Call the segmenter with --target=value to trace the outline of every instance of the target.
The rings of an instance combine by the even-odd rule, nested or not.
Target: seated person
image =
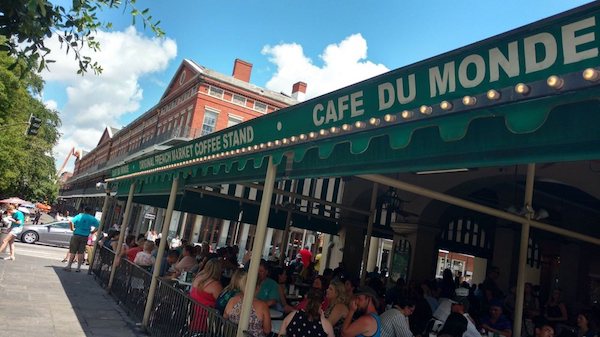
[[[160,267],[159,277],[165,278],[172,279],[175,274],[174,266],[176,263],[179,257],[179,253],[175,250],[169,250],[166,255],[168,256],[164,257]]]
[[[268,277],[268,268],[266,260],[261,260],[258,271],[258,275],[257,288],[256,298],[265,302],[267,306],[274,309],[281,305],[280,292],[278,283],[272,279]]]
[[[145,268],[150,268],[154,265],[155,261],[155,257],[151,255],[153,248],[154,250],[154,242],[152,241],[146,241],[143,246],[143,251],[140,252],[136,254],[134,261],[135,264]]]
[[[143,251],[145,241],[146,241],[144,237],[138,239],[136,242],[136,246],[131,248],[127,250],[127,259],[130,261],[134,261],[136,256],[139,252]]]
[[[194,255],[194,249],[192,245],[188,245],[183,248],[183,257],[176,264],[174,268],[178,277],[181,273],[190,271],[194,266],[198,264]]]
[[[481,321],[481,328],[485,329],[488,332],[496,333],[505,337],[512,337],[512,325],[510,321],[503,315],[503,306],[501,302],[497,300],[492,300],[490,303],[489,314],[488,316],[484,316]]]

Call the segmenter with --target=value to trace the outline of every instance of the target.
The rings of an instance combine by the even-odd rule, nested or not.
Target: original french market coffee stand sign
[[[250,153],[297,146],[335,137],[351,137],[355,134],[386,126],[436,118],[477,109],[500,109],[511,104],[551,96],[559,92],[583,90],[596,85],[600,75],[596,68],[599,64],[599,4],[593,3],[454,51],[370,79],[359,83],[189,142],[185,144],[116,168],[112,172],[112,178],[125,178],[183,165],[193,165]]]

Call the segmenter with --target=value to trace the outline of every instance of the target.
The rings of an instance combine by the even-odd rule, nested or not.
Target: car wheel
[[[32,231],[26,231],[28,232],[23,233],[21,237],[21,241],[22,241],[29,244],[34,244],[39,239],[39,235],[36,232]]]

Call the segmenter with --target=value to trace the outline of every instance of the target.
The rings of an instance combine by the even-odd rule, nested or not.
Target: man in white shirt
[[[468,323],[467,328],[462,337],[481,337],[481,335],[477,329],[475,325],[473,320],[468,313],[469,305],[468,294],[469,296],[469,289],[465,288],[456,288],[456,295],[450,300],[451,306],[451,311],[462,315],[466,318]]]
[[[381,334],[382,337],[412,337],[414,336],[410,329],[408,316],[413,314],[415,307],[415,301],[412,299],[402,297],[397,299],[391,309],[385,311],[381,316],[381,325],[382,323]]]

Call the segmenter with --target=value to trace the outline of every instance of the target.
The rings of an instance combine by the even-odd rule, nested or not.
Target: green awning
[[[313,99],[191,141],[168,150],[132,162],[112,170],[111,184],[118,183],[121,190],[132,181],[138,182],[146,195],[167,195],[174,175],[183,178],[183,186],[202,186],[225,183],[258,182],[264,179],[269,156],[277,166],[277,179],[342,176],[372,173],[409,172],[550,162],[600,159],[600,85],[600,31],[596,25],[600,18],[600,2],[590,4],[483,41],[376,77]]]
[[[210,195],[192,190],[182,190],[177,193],[174,209],[178,211],[233,221],[237,221],[240,211],[243,211],[241,220],[243,223],[256,224],[258,219],[259,207],[257,203],[247,199],[241,198],[234,200],[225,196]],[[318,231],[326,233],[335,234],[339,231],[338,219],[334,216],[328,217],[311,214],[297,210],[292,213],[291,222],[293,227]],[[141,183],[136,186],[133,202],[156,207],[164,208],[169,199],[169,192],[161,192],[158,188],[171,185],[165,181],[151,183]],[[274,205],[275,198],[273,198],[272,207],[269,218],[268,227],[284,230],[287,217],[287,210]],[[130,185],[129,183],[121,183],[118,187],[117,196],[126,201]]]

